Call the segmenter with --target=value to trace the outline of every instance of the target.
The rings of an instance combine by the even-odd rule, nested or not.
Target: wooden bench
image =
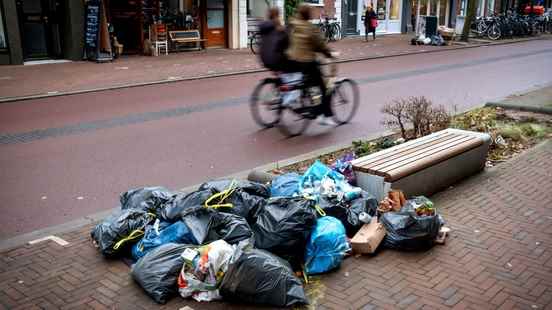
[[[184,50],[201,50],[201,43],[208,40],[204,39],[201,39],[200,34],[198,30],[177,30],[175,31],[169,31],[169,36],[171,40],[175,45],[177,51],[180,51],[180,45],[187,45],[191,43],[195,43],[195,47],[188,47]]]
[[[448,129],[356,159],[352,163],[357,179],[358,186],[372,193],[379,199],[383,199],[390,188],[403,190],[407,196],[424,195],[428,196],[484,169],[491,138],[488,134],[479,133],[455,129]]]

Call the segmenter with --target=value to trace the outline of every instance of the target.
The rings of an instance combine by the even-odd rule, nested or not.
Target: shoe
[[[318,124],[325,126],[337,126],[337,122],[336,124],[330,117],[320,116],[317,119]]]

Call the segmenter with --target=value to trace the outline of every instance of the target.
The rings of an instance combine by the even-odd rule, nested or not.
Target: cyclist
[[[287,64],[287,59],[284,51],[288,48],[289,42],[289,38],[285,28],[281,23],[280,12],[278,8],[269,8],[267,15],[267,20],[263,22],[259,25],[259,32],[261,35],[260,58],[265,67],[273,71],[285,71]]]
[[[316,54],[320,53],[329,58],[334,58],[320,34],[318,27],[314,26],[310,21],[312,14],[311,7],[305,4],[301,4],[298,9],[296,18],[291,22],[290,44],[286,53],[289,59],[289,67],[290,71],[303,72],[314,85],[319,87],[322,94],[322,102],[317,111],[319,123],[327,126],[338,125],[330,118],[334,115],[331,109],[331,99],[327,91],[326,85],[319,67],[319,63],[316,60]]]

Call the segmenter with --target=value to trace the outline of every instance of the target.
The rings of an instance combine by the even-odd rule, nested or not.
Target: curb
[[[97,223],[119,208],[112,208],[107,210],[84,216],[68,222],[40,229],[2,240],[0,240],[0,252],[4,252],[11,249],[24,245],[31,241],[51,235],[58,235],[72,232],[87,225]],[[296,156],[276,161],[271,163],[248,169],[215,179],[247,179],[248,175],[253,171],[269,171],[278,167],[290,165],[325,154],[329,153],[351,146],[352,142],[358,140],[370,140],[391,135],[393,131],[384,131],[365,136],[361,136],[342,143],[329,146]],[[191,192],[196,190],[204,182],[189,186],[178,190],[184,192]]]
[[[60,92],[53,94],[40,94],[20,96],[10,97],[0,97],[0,104],[7,103],[29,100],[72,95],[121,89],[179,82],[199,80],[223,77],[245,75],[270,71],[263,68],[258,69],[244,70],[225,73],[199,75],[195,76],[144,82],[133,83],[88,89],[71,91]],[[444,49],[428,50],[424,50],[412,52],[403,52],[387,55],[360,57],[336,60],[334,63],[346,63],[370,60],[404,56],[421,54],[438,53],[457,50],[482,47],[504,45],[521,43],[540,40],[550,40],[550,38],[542,37],[527,38],[510,41],[505,41],[493,42],[470,45],[463,45]]]
[[[490,107],[498,107],[506,109],[510,109],[529,112],[545,114],[552,115],[552,107],[534,106],[515,104],[501,103],[493,102],[489,102],[484,105]]]

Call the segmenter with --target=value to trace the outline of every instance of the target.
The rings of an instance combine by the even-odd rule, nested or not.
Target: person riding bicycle
[[[331,107],[331,98],[327,91],[326,85],[320,70],[319,64],[316,60],[316,54],[320,53],[324,55],[328,58],[334,58],[330,50],[321,36],[318,28],[309,21],[312,15],[311,7],[305,4],[301,4],[298,9],[296,18],[291,21],[291,30],[289,47],[286,53],[289,59],[289,71],[302,72],[314,86],[318,86],[322,94],[322,102],[319,107],[317,113],[319,116],[318,122],[324,125],[337,125],[331,118],[333,114]]]
[[[278,8],[269,8],[267,15],[267,20],[263,22],[259,25],[259,32],[261,36],[260,54],[260,58],[263,64],[267,69],[278,72],[283,71],[287,68],[287,59],[285,52],[289,45],[289,38],[285,28],[281,23],[280,12]]]

